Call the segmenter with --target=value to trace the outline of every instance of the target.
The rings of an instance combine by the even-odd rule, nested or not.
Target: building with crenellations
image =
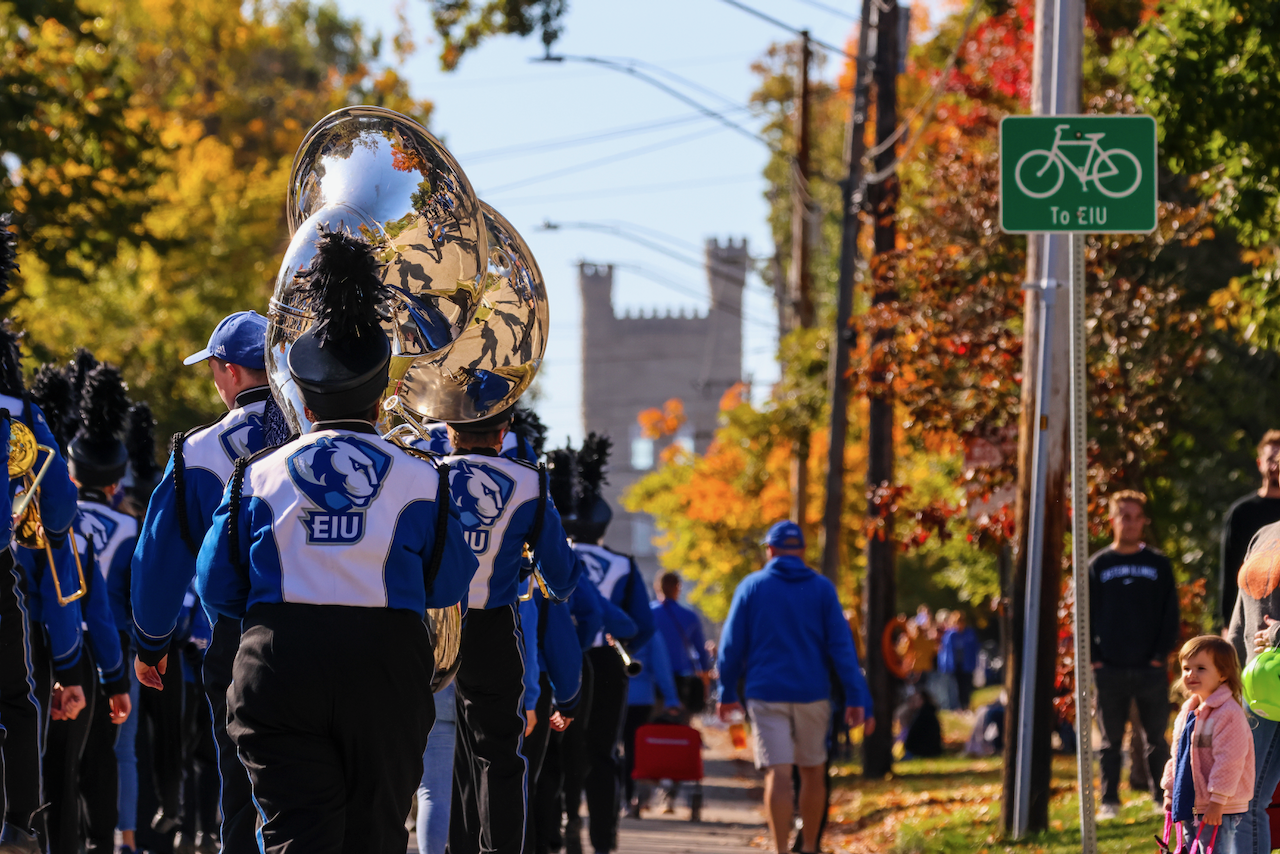
[[[742,320],[743,292],[749,259],[746,241],[720,243],[712,238],[705,243],[705,265],[710,291],[710,310],[705,314],[617,315],[613,306],[613,265],[579,264],[579,282],[582,304],[582,410],[584,431],[608,434],[614,442],[605,495],[615,514],[604,545],[635,555],[645,577],[651,582],[659,570],[653,519],[646,514],[630,514],[621,505],[620,496],[657,464],[665,443],[675,440],[698,453],[705,452],[716,428],[720,402],[726,391],[742,380]],[[687,420],[675,438],[655,442],[643,436],[637,418],[643,410],[661,407],[674,397],[682,401]]]

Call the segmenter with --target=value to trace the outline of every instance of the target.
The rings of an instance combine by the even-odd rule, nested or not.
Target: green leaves
[[[560,22],[568,7],[568,0],[434,0],[426,0],[431,8],[434,25],[443,42],[440,57],[441,67],[446,70],[453,70],[465,52],[475,47],[488,37],[505,34],[527,36],[537,31],[548,51],[561,32]]]

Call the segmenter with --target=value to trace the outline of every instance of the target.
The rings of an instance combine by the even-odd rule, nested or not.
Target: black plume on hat
[[[612,519],[612,511],[601,493],[601,486],[607,482],[605,472],[612,445],[610,437],[590,432],[577,452],[567,443],[565,448],[548,452],[549,492],[561,515],[565,531],[576,540],[593,543],[602,539]]]
[[[81,406],[87,379],[90,372],[100,364],[91,351],[81,346],[74,353],[69,369],[77,406]]]
[[[16,245],[16,235],[8,230],[11,223],[11,213],[0,214],[0,298],[8,292],[10,273],[20,271],[16,259],[17,252]]]
[[[21,353],[19,343],[21,334],[13,331],[10,320],[6,319],[0,324],[0,393],[20,398],[25,394],[21,368]],[[9,281],[11,273],[19,270],[16,260],[16,236],[8,230],[11,220],[11,213],[0,214],[0,298],[9,291]]]
[[[511,431],[528,443],[533,453],[535,460],[542,456],[546,438],[547,428],[533,409],[517,406],[513,410],[511,421]]]
[[[30,398],[42,411],[51,432],[64,456],[67,451],[68,444],[78,428],[79,416],[75,390],[66,372],[57,365],[46,363],[39,367],[31,383]]]
[[[386,387],[391,352],[389,340],[381,327],[380,306],[391,293],[381,281],[380,267],[368,242],[343,230],[322,232],[316,243],[317,253],[311,264],[295,277],[304,283],[300,292],[317,316],[311,328],[295,341],[288,353],[288,366],[304,401],[319,420],[363,415],[377,403]]]
[[[107,364],[100,364],[87,374],[82,392],[80,414],[81,427],[69,444],[69,468],[72,477],[83,487],[104,487],[117,483],[124,475],[129,462],[129,453],[121,438],[130,406],[125,385],[117,368]]]
[[[158,482],[161,472],[156,460],[155,421],[152,411],[148,403],[140,401],[128,410],[125,443],[133,476],[132,494],[144,502],[148,501],[150,496]]]

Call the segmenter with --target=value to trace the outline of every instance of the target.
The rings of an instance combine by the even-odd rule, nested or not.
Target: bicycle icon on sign
[[[1056,125],[1054,142],[1051,149],[1034,149],[1023,154],[1016,164],[1014,177],[1018,187],[1028,197],[1042,199],[1054,195],[1061,188],[1068,169],[1080,180],[1083,190],[1087,191],[1091,180],[1102,195],[1116,199],[1125,198],[1137,190],[1142,178],[1142,169],[1137,157],[1126,149],[1118,148],[1104,150],[1098,141],[1106,134],[1101,132],[1083,134],[1084,140],[1063,140],[1063,131],[1070,129],[1068,124]],[[1088,155],[1082,167],[1077,167],[1062,150],[1069,146],[1086,147]],[[1116,160],[1126,160],[1132,164],[1133,176],[1131,181],[1121,168],[1116,165]]]

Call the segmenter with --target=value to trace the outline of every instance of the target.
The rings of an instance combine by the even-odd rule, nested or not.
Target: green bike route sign
[[[1084,233],[1147,233],[1155,229],[1157,221],[1156,152],[1156,122],[1151,116],[1058,116],[1008,116],[1000,123],[1000,228],[1009,233],[1079,232]]]

